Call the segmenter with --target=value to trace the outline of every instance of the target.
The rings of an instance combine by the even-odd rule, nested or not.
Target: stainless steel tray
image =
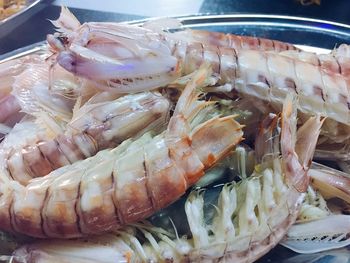
[[[40,3],[45,2],[42,0],[26,0],[25,3],[25,7],[18,12],[17,12],[10,16],[4,19],[0,20],[0,38],[4,37],[12,31],[17,27],[26,22],[26,20],[44,7],[45,6]]]
[[[25,1],[25,5],[22,9],[8,17],[4,19],[0,20],[0,25],[5,23],[9,23],[15,19],[15,18],[24,14],[30,10],[42,1],[40,0],[27,0]]]
[[[184,26],[191,28],[232,33],[240,35],[245,35],[256,36],[309,46],[331,49],[342,43],[350,43],[350,25],[316,19],[278,15],[246,14],[228,14],[224,15],[202,15],[179,17],[183,22]],[[130,22],[134,24],[140,24],[146,20],[143,20]]]
[[[350,44],[350,26],[344,24],[308,18],[283,16],[252,14],[236,14],[230,15],[202,15],[179,17],[183,21],[184,27],[244,35],[256,36],[284,41],[296,44],[305,49],[317,52],[325,52],[342,43]],[[274,262],[294,263],[298,262],[311,262],[326,263],[335,262],[350,263],[350,247],[339,250],[306,255],[300,255],[280,246],[278,246],[257,262],[261,263]],[[41,42],[1,56],[0,57],[0,62],[15,57],[38,51],[44,42]],[[133,24],[142,24],[145,20],[126,22]]]

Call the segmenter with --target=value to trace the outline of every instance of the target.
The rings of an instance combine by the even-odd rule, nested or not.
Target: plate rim
[[[24,13],[32,8],[44,0],[35,0],[33,1],[29,1],[32,2],[28,5],[26,5],[23,9],[8,17],[2,20],[0,20],[0,26],[10,21],[11,21],[17,17],[22,15]]]
[[[147,21],[152,21],[165,18],[173,18],[180,19],[180,21],[193,21],[215,19],[230,19],[234,18],[236,19],[240,18],[251,19],[279,19],[289,21],[307,22],[314,23],[321,23],[330,25],[350,30],[350,24],[348,24],[327,20],[314,18],[310,18],[301,16],[277,15],[273,14],[249,13],[243,13],[245,14],[237,13],[215,14],[203,14],[199,13],[199,14],[186,15],[176,16],[165,16],[151,17],[120,22],[120,23],[131,24],[135,24],[135,25],[143,23]]]
[[[296,16],[280,15],[247,13],[245,14],[234,13],[222,14],[199,14],[175,16],[151,17],[133,20],[117,22],[121,24],[140,25],[146,22],[167,18],[174,19],[179,19],[183,23],[184,28],[189,27],[193,27],[197,24],[202,26],[212,24],[220,24],[224,23],[229,24],[237,24],[239,19],[251,19],[251,22],[262,25],[261,18],[270,21],[269,25],[282,26],[275,21],[278,20],[289,21],[291,25],[292,22],[305,23],[311,23],[313,24],[306,25],[300,24],[299,27],[317,29],[320,31],[346,35],[350,37],[350,25],[342,23],[326,20]],[[0,64],[8,60],[9,60],[38,51],[46,44],[46,39],[21,48],[0,55]],[[336,27],[336,29],[328,29],[317,27],[317,24],[325,24]],[[44,0],[35,0],[31,6],[41,2]],[[19,15],[27,9],[27,8],[11,17]],[[247,24],[248,20],[240,22]],[[202,23],[203,20],[208,21],[208,23]],[[341,30],[345,30],[349,32],[341,32]],[[198,23],[189,23],[192,21],[196,22]],[[0,21],[0,26],[3,24]],[[268,21],[264,23],[267,25]],[[229,21],[233,19],[235,21]],[[288,25],[288,24],[281,24],[283,25]]]

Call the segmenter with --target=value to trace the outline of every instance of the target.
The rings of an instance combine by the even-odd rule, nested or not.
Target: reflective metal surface
[[[40,0],[27,0],[25,3],[25,7],[24,7],[17,12],[8,17],[4,19],[0,20],[0,25],[5,23],[9,23],[15,19],[17,17],[22,15],[26,13],[33,8],[42,1]]]
[[[184,27],[244,35],[256,36],[288,42],[300,45],[304,48],[318,52],[324,52],[342,43],[350,44],[350,26],[344,24],[314,19],[295,17],[252,14],[245,15],[222,15],[192,16],[180,17],[184,25]],[[257,262],[263,263],[272,262],[297,263],[302,262],[325,263],[335,262],[350,263],[350,248],[306,255],[299,255],[281,246],[278,246]],[[40,49],[39,47],[43,45],[43,42],[0,56],[0,61],[21,54],[26,54]],[[146,20],[132,21],[131,24],[141,24]]]
[[[235,14],[233,15],[219,15],[197,16],[192,16],[180,17],[185,27],[214,31],[217,31],[242,35],[256,36],[309,46],[331,49],[342,43],[346,43],[350,44],[350,25],[323,20],[299,17],[253,14]],[[140,24],[146,20],[139,20],[130,23]]]

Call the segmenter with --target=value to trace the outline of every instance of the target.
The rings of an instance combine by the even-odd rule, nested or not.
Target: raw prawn
[[[279,139],[278,116],[272,114],[266,118],[262,125],[258,140],[259,153],[257,157],[260,162],[256,167],[253,174],[239,183],[233,183],[223,186],[216,205],[216,212],[211,220],[205,218],[203,191],[195,191],[188,198],[185,204],[185,210],[191,237],[187,236],[180,238],[164,229],[147,224],[140,223],[105,236],[84,241],[79,240],[32,244],[23,246],[14,253],[14,259],[19,262],[31,262],[38,259],[43,262],[68,261],[72,259],[78,262],[204,262],[226,261],[233,262],[252,262],[259,258],[276,245],[296,219],[308,185],[306,164],[310,162],[322,122],[318,117],[312,118],[304,124],[312,131],[307,144],[302,147],[298,141],[294,141],[296,129],[296,113],[289,96],[284,106],[281,122],[281,139]],[[298,160],[297,154],[294,149],[295,143],[302,158]],[[278,136],[271,137],[272,133]],[[281,153],[277,152],[280,146]]]
[[[144,135],[142,143],[126,141],[115,149],[111,150],[100,151],[96,156],[57,169],[45,177],[32,179],[27,186],[23,186],[12,179],[6,170],[1,171],[0,198],[0,206],[1,229],[42,238],[48,237],[69,238],[106,232],[130,223],[138,221],[149,216],[159,209],[168,205],[185,193],[186,189],[203,176],[204,170],[212,166],[232,150],[237,143],[242,140],[241,125],[233,120],[232,116],[220,118],[216,117],[200,124],[196,120],[195,127],[191,127],[191,120],[198,119],[206,106],[212,103],[197,100],[199,95],[198,86],[201,86],[208,76],[209,70],[204,66],[186,87],[177,104],[166,131],[158,136],[152,137]]]

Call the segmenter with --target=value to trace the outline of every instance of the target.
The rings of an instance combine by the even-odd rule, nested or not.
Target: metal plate
[[[2,20],[0,20],[0,38],[6,37],[9,34],[14,31],[17,27],[26,22],[26,20],[30,18],[31,16],[35,15],[35,13],[41,10],[44,6],[45,5],[41,4],[44,0],[26,0],[26,4],[25,7],[18,12]],[[45,0],[48,1],[50,0]]]
[[[252,14],[238,15],[208,15],[180,17],[185,27],[206,30],[245,35],[255,36],[283,41],[299,45],[304,49],[321,53],[327,52],[342,43],[350,44],[350,26],[343,24],[321,20],[297,17],[266,15]],[[337,262],[350,263],[350,248],[306,255],[299,255],[281,246],[278,246],[257,262],[261,263],[274,262],[294,263],[305,262],[324,263]],[[43,42],[0,56],[0,61],[6,59],[6,60],[40,50]],[[136,25],[145,22],[145,20],[127,22]]]
[[[342,43],[350,43],[350,26],[345,24],[315,19],[299,17],[268,15],[254,14],[238,15],[219,15],[197,16],[180,17],[185,27],[213,31],[217,31],[242,35],[258,36],[260,37],[278,40],[308,46],[331,49]],[[143,23],[141,21],[136,21],[135,24]]]
[[[41,0],[26,0],[25,2],[25,6],[19,10],[19,11],[4,19],[0,20],[0,25],[4,24],[5,23],[9,23],[15,19],[17,17],[21,15],[22,15],[27,12],[41,2]]]

